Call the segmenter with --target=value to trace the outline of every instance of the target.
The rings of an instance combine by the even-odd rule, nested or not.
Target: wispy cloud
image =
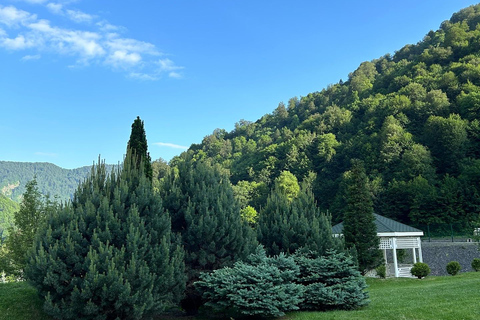
[[[177,149],[187,150],[188,148],[188,147],[171,143],[158,142],[153,144],[162,147],[167,147]]]
[[[39,55],[27,55],[23,57],[22,56],[21,61],[25,61],[36,60],[40,59],[42,57]]]
[[[75,9],[67,8],[73,2],[66,0],[62,1],[24,0],[22,1],[45,6],[51,13],[68,18],[61,20],[65,23],[70,20],[76,23],[83,23],[84,28],[78,28],[79,25],[70,23],[67,27],[56,24],[49,20],[40,18],[35,14],[18,8],[14,6],[0,6],[0,47],[11,51],[34,50],[38,53],[25,56],[21,60],[35,60],[28,57],[39,57],[42,52],[68,57],[74,57],[76,66],[101,65],[126,72],[127,77],[151,81],[160,79],[165,76],[178,79],[183,77],[182,71],[184,67],[178,66],[171,60],[167,58],[160,58],[165,55],[158,50],[154,44],[136,39],[123,37],[121,33],[125,30],[125,28],[113,25],[100,17]],[[72,66],[70,61],[67,65]]]

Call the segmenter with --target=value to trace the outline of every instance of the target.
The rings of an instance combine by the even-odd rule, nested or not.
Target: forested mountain
[[[0,195],[0,243],[7,235],[7,228],[13,225],[14,221],[14,214],[19,208],[19,204],[15,202],[9,198],[1,194]]]
[[[237,195],[244,207],[251,205],[258,211],[263,206],[276,178],[284,171],[292,172],[299,181],[316,174],[313,181],[315,197],[322,210],[329,210],[335,222],[341,220],[345,202],[345,175],[351,169],[351,159],[362,159],[369,178],[369,185],[376,212],[413,225],[459,222],[467,224],[479,220],[480,204],[480,4],[455,13],[449,21],[444,21],[437,31],[430,31],[419,43],[405,46],[392,55],[388,54],[375,60],[364,62],[343,81],[303,97],[290,99],[286,105],[282,103],[271,113],[254,122],[240,120],[231,132],[218,129],[188,150],[196,158],[206,158],[228,170]],[[175,157],[170,163],[175,167]]]
[[[78,186],[80,182],[84,180],[91,172],[91,166],[87,166],[75,169],[64,169],[50,163],[35,163],[0,161],[0,194],[4,195],[17,202],[21,200],[21,196],[25,191],[25,186],[28,181],[32,180],[35,175],[37,178],[38,188],[41,193],[53,197],[57,197],[61,200],[66,200],[70,199],[75,190]],[[111,170],[112,166],[107,166],[107,170]]]

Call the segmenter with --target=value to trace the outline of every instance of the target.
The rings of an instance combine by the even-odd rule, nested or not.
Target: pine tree
[[[359,270],[363,273],[378,266],[381,262],[382,256],[379,247],[379,240],[376,229],[372,197],[369,188],[367,176],[362,162],[358,160],[352,160],[352,167],[346,176],[347,180],[346,197],[347,204],[344,215],[343,228],[343,232],[345,240],[345,244],[347,248],[355,247],[358,254],[358,258]]]
[[[277,255],[282,252],[289,253],[293,253],[302,248],[317,252],[317,254],[322,255],[329,249],[333,249],[342,250],[342,242],[332,237],[330,220],[326,215],[321,213],[315,203],[314,197],[309,184],[304,182],[295,198],[290,199],[281,188],[275,187],[268,199],[265,207],[260,213],[257,225],[257,234],[259,242],[264,245],[266,250],[269,255]]]
[[[153,193],[151,183],[143,172],[143,166],[136,168],[137,158],[130,152],[120,169],[108,175],[103,162],[92,169],[91,176],[82,183],[75,193],[71,204],[64,205],[48,219],[46,227],[40,231],[26,270],[27,277],[45,299],[44,307],[47,313],[57,319],[141,319],[146,316],[164,310],[166,306],[177,302],[184,290],[183,252],[180,246],[172,242],[171,225],[169,216],[163,209],[161,200]]]
[[[165,178],[160,188],[160,193],[164,201],[165,208],[172,214],[172,231],[177,232],[181,235],[183,245],[186,251],[185,260],[188,278],[186,296],[182,303],[183,308],[190,313],[196,312],[201,303],[200,295],[194,291],[193,284],[198,278],[201,272],[210,271],[232,265],[236,261],[244,258],[255,249],[256,243],[254,233],[245,221],[241,219],[240,211],[233,196],[233,191],[228,177],[217,168],[200,161],[196,161],[188,155],[183,155],[176,169],[169,172]]]
[[[135,119],[131,127],[132,127],[130,138],[127,145],[127,153],[131,152],[137,155],[137,167],[140,167],[140,163],[143,163],[146,176],[152,181],[153,176],[153,172],[150,155],[148,151],[148,146],[146,137],[146,133],[144,127],[144,122],[137,115],[137,119]]]
[[[38,189],[36,177],[25,185],[26,190],[23,195],[19,210],[14,213],[14,226],[8,229],[9,236],[5,242],[4,254],[1,258],[1,267],[8,273],[19,277],[23,277],[23,271],[26,265],[26,254],[33,246],[35,235],[37,231],[44,223],[46,218],[51,211],[56,209],[58,205],[57,201],[53,201],[47,196],[42,195]]]

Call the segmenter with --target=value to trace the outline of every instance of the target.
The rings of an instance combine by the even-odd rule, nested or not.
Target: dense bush
[[[224,316],[259,316],[263,317],[282,316],[286,311],[299,310],[354,309],[368,304],[368,293],[364,292],[366,285],[365,281],[350,258],[343,253],[328,252],[325,257],[316,257],[310,253],[298,253],[289,257],[282,254],[274,257],[267,257],[264,249],[260,247],[255,254],[251,255],[247,262],[237,262],[233,268],[223,268],[208,274],[202,274],[196,285],[206,302],[205,306],[209,309]]]
[[[476,271],[480,271],[480,259],[478,258],[474,258],[471,264],[472,268]]]
[[[300,276],[295,281],[305,286],[305,290],[302,303],[299,307],[303,310],[353,309],[369,304],[368,293],[363,290],[367,287],[365,280],[357,269],[352,259],[344,253],[337,253],[329,250],[325,256],[317,257],[312,253],[304,253],[300,252],[293,256],[295,261],[300,268]]]
[[[457,274],[458,274],[459,270],[460,272],[461,267],[460,263],[456,261],[452,261],[448,263],[446,267],[447,273],[453,276]]]
[[[379,277],[384,279],[385,277],[386,279],[386,266],[383,264],[381,265],[376,268],[376,272]]]
[[[416,262],[418,263],[415,263],[411,270],[411,274],[415,276],[419,279],[420,279],[427,276],[431,271],[429,266],[428,265],[428,264],[420,262]]]
[[[298,305],[302,300],[303,286],[292,282],[299,274],[299,268],[291,257],[287,257],[282,254],[272,258],[267,257],[263,248],[259,247],[256,253],[249,257],[250,262],[237,262],[232,268],[228,267],[216,270],[211,273],[203,273],[200,277],[200,281],[196,282],[195,286],[201,293],[206,302],[205,306],[214,312],[227,316],[248,316],[277,317],[282,316],[288,311],[299,309]]]

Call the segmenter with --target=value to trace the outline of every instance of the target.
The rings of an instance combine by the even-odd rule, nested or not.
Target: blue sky
[[[279,103],[295,96],[303,96],[344,79],[364,61],[371,60],[400,49],[403,45],[420,41],[429,30],[435,30],[456,11],[476,3],[467,0],[341,1],[226,0],[144,1],[90,0],[1,0],[0,7],[0,161],[51,162],[65,168],[73,168],[92,164],[100,155],[108,163],[118,163],[124,155],[133,120],[139,115],[144,121],[152,159],[170,159],[218,128],[232,130],[236,121],[243,119],[253,121],[274,110]]]

